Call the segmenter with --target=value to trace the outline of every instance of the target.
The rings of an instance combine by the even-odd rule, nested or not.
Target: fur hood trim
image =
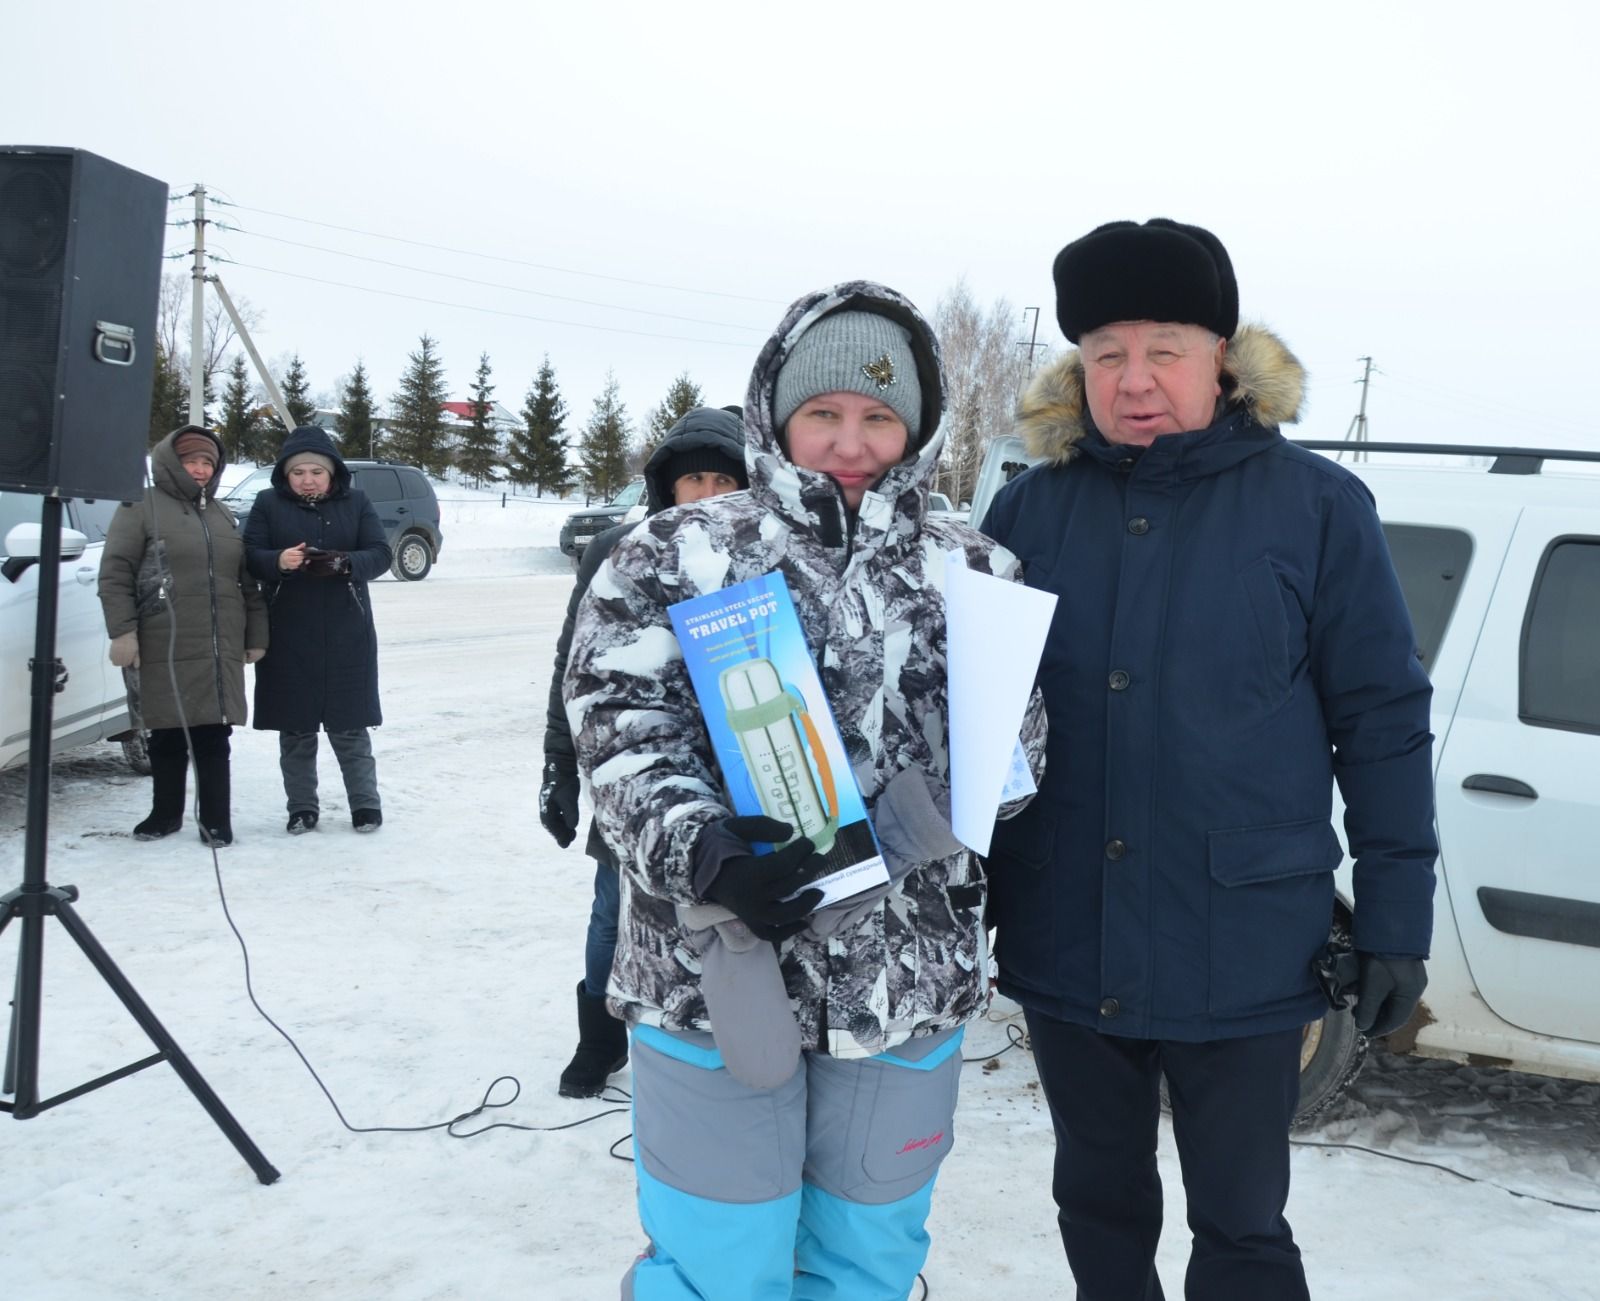
[[[1223,365],[1224,401],[1230,406],[1242,403],[1263,428],[1294,422],[1299,418],[1306,378],[1305,368],[1278,337],[1261,325],[1243,325],[1229,341]],[[1074,349],[1044,368],[1028,386],[1017,410],[1015,432],[1024,439],[1028,453],[1054,464],[1064,464],[1074,457],[1077,444],[1091,428],[1086,398],[1083,362],[1080,350]]]

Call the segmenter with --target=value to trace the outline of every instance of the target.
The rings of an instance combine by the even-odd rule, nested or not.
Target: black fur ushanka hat
[[[1221,242],[1206,229],[1158,217],[1141,225],[1131,221],[1108,222],[1063,248],[1054,260],[1053,275],[1057,296],[1057,320],[1066,338],[1076,345],[1084,334],[1115,322],[1148,320],[1197,324],[1227,340],[1238,327],[1238,288],[1230,260]]]

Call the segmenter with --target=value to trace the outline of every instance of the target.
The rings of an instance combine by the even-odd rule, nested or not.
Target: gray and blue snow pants
[[[638,1026],[633,1033],[634,1135],[639,1211],[650,1245],[622,1281],[624,1301],[811,1301],[816,1298],[901,1301],[909,1295],[929,1249],[925,1225],[939,1166],[953,1145],[953,1121],[961,1073],[961,1028],[913,1040],[872,1058],[846,1060],[808,1051],[790,1080],[772,1090],[753,1089],[730,1076],[710,1035]]]

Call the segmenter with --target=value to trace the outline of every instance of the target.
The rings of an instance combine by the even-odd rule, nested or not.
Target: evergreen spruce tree
[[[684,372],[674,380],[661,404],[650,409],[647,418],[639,458],[640,465],[647,460],[674,424],[691,410],[704,405],[702,389]]]
[[[228,371],[228,383],[223,394],[218,430],[231,463],[238,464],[249,458],[254,449],[252,445],[251,426],[253,411],[251,388],[246,360],[243,354],[236,354]]]
[[[620,400],[618,382],[612,372],[608,371],[605,389],[594,401],[593,410],[583,432],[580,451],[583,477],[587,492],[607,500],[621,489],[628,480],[627,453],[630,430],[625,406]]]
[[[359,358],[341,393],[341,413],[337,423],[342,451],[354,457],[369,458],[375,454],[375,445],[373,415],[373,396],[363,362]]]
[[[476,487],[499,481],[495,469],[500,460],[500,449],[498,432],[491,419],[493,413],[492,398],[494,386],[488,382],[492,371],[487,353],[483,353],[473,381],[470,425],[462,434],[457,463],[462,475],[471,478]]]
[[[512,436],[508,467],[512,480],[519,485],[533,485],[537,493],[543,494],[564,488],[568,479],[567,446],[564,429],[567,412],[556,383],[553,370],[546,355],[525,400],[523,411],[523,428]]]
[[[316,408],[309,396],[309,381],[303,364],[297,353],[292,356],[290,364],[281,384],[281,392],[289,414],[296,427],[315,423]]]
[[[401,376],[399,389],[392,399],[388,444],[395,458],[415,464],[436,477],[443,474],[449,463],[443,418],[446,393],[442,362],[437,354],[435,341],[424,333],[418,350],[410,354],[408,367]]]
[[[158,339],[156,346],[148,444],[153,447],[174,430],[187,422],[187,388],[178,369],[176,359],[168,355]]]
[[[254,405],[250,412],[246,427],[242,459],[261,465],[274,463],[287,436],[274,408],[264,402]]]

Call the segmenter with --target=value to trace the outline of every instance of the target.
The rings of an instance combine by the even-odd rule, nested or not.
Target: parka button
[[[1108,684],[1111,690],[1120,692],[1126,689],[1130,683],[1130,675],[1125,671],[1119,669],[1111,672],[1108,678]]]
[[[1145,535],[1149,530],[1150,525],[1147,518],[1140,516],[1129,520],[1127,526],[1129,532],[1138,535]]]
[[[1120,1003],[1115,997],[1107,997],[1100,1002],[1099,1013],[1102,1018],[1114,1018],[1120,1014]]]
[[[1113,839],[1106,843],[1104,851],[1106,857],[1114,861],[1122,859],[1127,851],[1126,843],[1118,839]]]

